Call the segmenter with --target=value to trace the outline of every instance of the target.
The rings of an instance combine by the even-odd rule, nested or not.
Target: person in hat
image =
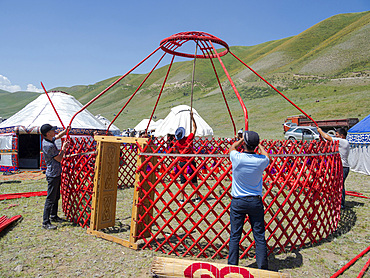
[[[46,179],[48,183],[47,195],[44,207],[42,228],[49,230],[52,230],[58,227],[52,224],[51,225],[51,221],[56,222],[63,222],[64,220],[57,215],[58,209],[58,202],[60,198],[61,173],[62,171],[61,162],[63,158],[65,152],[68,147],[68,142],[65,141],[62,146],[60,151],[55,144],[55,140],[63,137],[68,131],[69,127],[68,127],[57,135],[55,131],[57,127],[49,124],[42,125],[40,130],[44,138],[42,142],[42,149],[47,168],[46,171]]]
[[[230,221],[231,225],[228,264],[231,265],[238,265],[239,259],[239,245],[246,215],[248,215],[252,227],[253,235],[256,245],[256,261],[259,269],[268,269],[267,253],[267,249],[265,237],[264,212],[264,208],[262,200],[262,175],[265,169],[269,164],[269,155],[260,143],[259,135],[253,131],[245,131],[242,138],[234,143],[229,149],[230,159],[232,163],[232,188],[231,193],[232,197],[230,209]],[[254,149],[258,148],[261,154],[256,154]],[[236,151],[240,147],[244,148],[242,152]]]
[[[185,133],[185,127],[179,127],[175,132],[176,143],[175,143],[174,147],[177,152],[181,154],[193,154],[193,141],[197,128],[196,123],[194,119],[193,113],[191,110],[190,115],[192,123],[192,129],[190,134],[186,138]],[[184,172],[189,169],[191,173],[187,172],[190,174],[196,169],[196,165],[194,160],[192,160],[188,168],[180,174],[180,182],[182,186],[185,183],[187,179]],[[179,165],[180,169],[184,167],[189,160],[189,157],[179,157]],[[198,186],[196,174],[191,181],[194,186]],[[185,196],[182,190],[181,195],[182,199],[180,199],[180,203],[185,203]],[[196,201],[198,201],[201,199],[197,196]]]

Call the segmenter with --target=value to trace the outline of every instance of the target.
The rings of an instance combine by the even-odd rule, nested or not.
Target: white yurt
[[[158,125],[158,123],[153,120],[150,121],[149,128],[148,125],[150,119],[143,119],[134,127],[135,131],[140,132],[145,131],[147,128],[148,126],[148,131],[152,131],[156,129]]]
[[[357,172],[365,174],[370,176],[370,115],[369,115],[359,122],[354,126],[348,130],[347,137],[348,142],[349,141],[350,145],[350,149],[349,158],[348,158],[351,170]]]
[[[186,105],[180,105],[171,109],[170,113],[167,116],[162,122],[156,129],[154,136],[157,137],[164,137],[169,134],[174,135],[177,128],[180,127],[184,127],[186,131],[185,136],[189,135],[191,131],[192,125],[190,118],[190,113],[191,107]],[[197,128],[195,136],[198,137],[213,137],[213,130],[198,113],[193,107],[193,113]]]
[[[114,135],[117,136],[121,134],[121,132],[119,128],[113,124],[111,126],[110,124],[112,123],[106,118],[100,114],[94,116],[104,124],[106,129],[109,127],[109,131]],[[110,127],[108,126],[110,125]]]
[[[20,169],[38,169],[43,168],[43,162],[41,148],[42,137],[40,134],[40,128],[43,124],[48,123],[58,127],[57,131],[61,131],[63,128],[45,92],[38,97],[38,98],[31,102],[18,112],[0,124],[0,171],[14,171]],[[63,92],[50,92],[48,94],[65,127],[68,125],[71,118],[84,106],[72,96]],[[70,132],[71,136],[90,136],[91,132],[95,130],[106,131],[106,126],[85,109],[77,115],[72,123]],[[61,142],[56,142],[58,146]]]

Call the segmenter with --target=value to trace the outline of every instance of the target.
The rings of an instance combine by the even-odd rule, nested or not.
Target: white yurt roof
[[[186,131],[185,136],[187,136],[191,133],[192,125],[190,118],[190,112],[191,108],[186,105],[180,105],[171,109],[170,113],[167,116],[163,121],[157,128],[154,135],[157,137],[163,137],[169,134],[174,135],[177,128],[180,127],[184,127]],[[200,137],[213,136],[213,130],[202,118],[193,107],[193,113],[197,128],[195,136]]]
[[[149,121],[149,119],[145,119],[141,120],[139,124],[138,124],[134,127],[135,131],[145,131],[148,125]],[[158,123],[153,120],[151,120],[150,123],[148,130],[148,131],[157,129]]]
[[[0,129],[4,128],[21,126],[24,130],[31,130],[40,127],[46,123],[62,128],[62,126],[46,94],[45,92],[18,112],[0,124]],[[48,94],[65,127],[68,125],[73,115],[81,109],[84,106],[72,96],[63,92],[50,92]],[[72,128],[105,130],[106,129],[105,125],[96,118],[88,111],[85,109],[75,117],[71,125]]]
[[[106,129],[108,128],[108,127],[111,123],[108,119],[103,116],[99,114],[94,117],[96,118],[104,124]],[[112,124],[109,129],[109,131],[110,131],[114,134],[119,134],[121,133],[119,128],[113,124]]]

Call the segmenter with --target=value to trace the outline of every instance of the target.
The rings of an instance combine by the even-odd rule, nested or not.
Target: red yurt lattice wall
[[[188,162],[182,169],[178,165],[179,157],[184,155],[173,153],[168,142],[162,141],[150,142],[143,147],[138,144],[121,144],[118,187],[134,187],[135,174],[141,176],[134,188],[139,194],[137,206],[140,213],[135,220],[141,229],[136,232],[135,241],[139,242],[141,247],[179,256],[216,257],[222,258],[228,255],[229,228],[229,209],[231,198],[231,163],[227,155],[228,149],[232,142],[220,139],[205,140],[200,138],[195,144],[193,155],[187,156]],[[271,163],[264,173],[264,192],[263,201],[265,208],[266,238],[270,253],[286,251],[319,241],[335,231],[339,220],[340,212],[341,182],[341,163],[336,144],[322,141],[318,142],[263,141],[264,148],[272,155]],[[74,142],[72,152],[81,153],[91,152],[90,154],[68,155],[63,164],[63,208],[67,218],[84,227],[89,227],[93,189],[95,146],[93,140],[80,140]],[[250,226],[246,224],[241,243],[242,257],[253,255],[254,244]],[[182,172],[188,176],[188,182],[181,186],[179,176]],[[184,190],[186,198],[184,204],[180,203],[180,190]],[[190,181],[195,174],[198,178],[198,186]],[[145,160],[137,169],[136,162],[138,158]],[[155,155],[158,161],[153,165],[151,161]],[[196,169],[190,164],[193,159],[196,163]],[[155,173],[155,182],[148,177]],[[201,197],[200,202],[194,202],[197,196]],[[150,187],[141,187],[143,183],[148,183]]]

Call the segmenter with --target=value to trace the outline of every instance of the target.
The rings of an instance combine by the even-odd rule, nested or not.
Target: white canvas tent
[[[61,130],[62,126],[48,99],[46,94],[41,94],[38,98],[27,105],[18,112],[0,124],[0,171],[12,171],[20,168],[37,169],[41,167],[42,161],[41,144],[40,127],[46,123],[56,126]],[[68,125],[73,115],[84,106],[72,96],[62,92],[50,92],[49,95],[64,125]],[[104,131],[106,127],[88,111],[85,110],[76,116],[71,126],[70,134],[79,135],[85,135],[89,136],[93,130],[100,130]]]
[[[95,116],[97,119],[103,123],[106,129],[108,128],[108,127],[111,123],[108,119],[103,116],[99,114]],[[112,124],[109,129],[110,132],[114,135],[120,135],[121,133],[120,129],[116,126]]]
[[[148,126],[149,120],[150,119],[145,119],[141,120],[139,124],[138,124],[134,127],[135,131],[142,132],[140,131],[145,131]],[[155,130],[157,128],[158,124],[158,122],[156,122],[153,120],[151,120],[150,123],[148,130],[149,131]]]
[[[39,134],[39,129],[43,124],[48,123],[59,128],[63,128],[46,95],[47,94],[41,94],[38,98],[27,105],[21,110],[0,124],[0,130],[7,128],[14,127],[17,132],[22,133],[34,133]],[[72,96],[63,92],[50,92],[49,96],[53,103],[64,125],[67,126],[75,113],[81,109],[84,106]],[[85,109],[81,113],[77,115],[72,123],[72,129],[78,129],[104,130],[106,129],[105,125],[93,116],[90,112]]]
[[[170,113],[167,116],[163,121],[157,128],[155,132],[155,137],[163,137],[169,134],[174,135],[177,128],[180,127],[184,127],[186,131],[185,136],[187,136],[190,134],[192,125],[190,119],[190,107],[186,105],[180,105],[171,109]],[[197,128],[195,136],[200,137],[208,137],[213,136],[213,130],[202,118],[193,107],[193,113]]]
[[[351,170],[357,172],[365,174],[370,176],[370,115],[366,117],[354,126],[348,130],[347,139],[350,144],[350,149],[349,158],[348,158]]]

